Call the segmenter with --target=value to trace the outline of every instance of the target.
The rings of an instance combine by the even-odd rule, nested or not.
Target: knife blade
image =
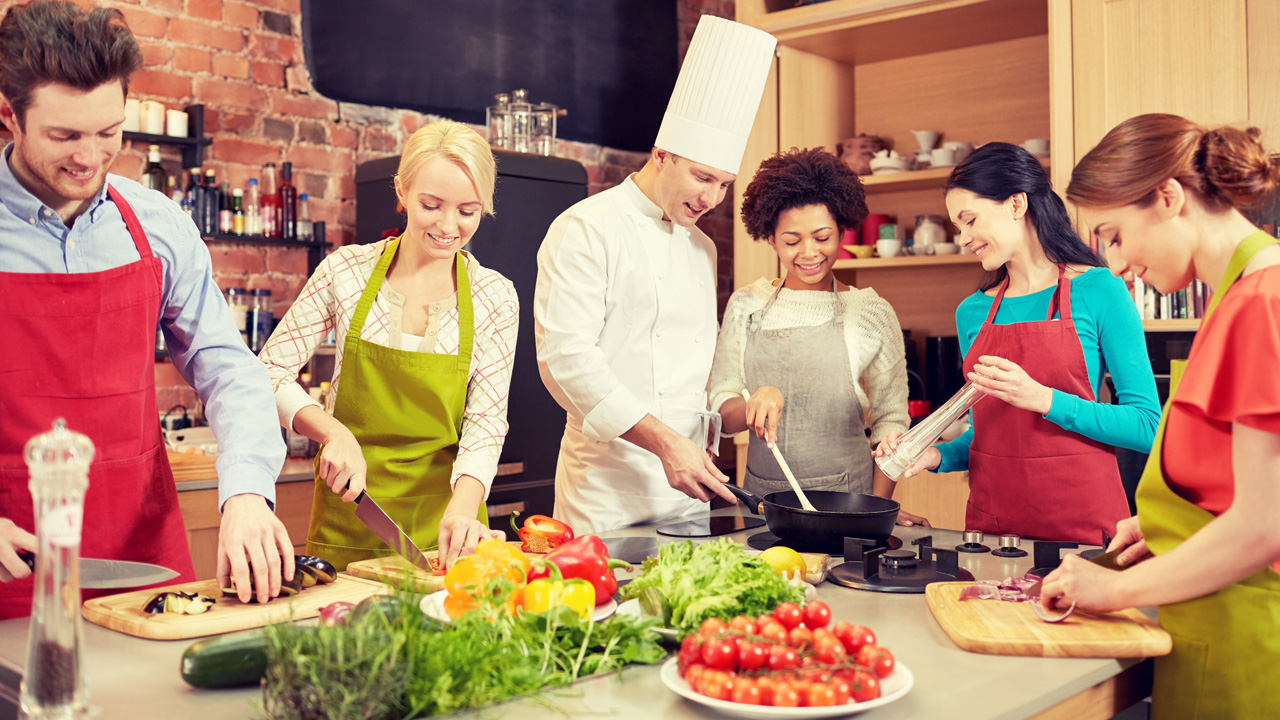
[[[392,549],[417,567],[430,572],[434,572],[429,560],[409,537],[366,492],[362,491],[356,499],[356,514],[370,530]]]
[[[1122,553],[1124,548],[1104,553],[1089,559],[1089,561],[1102,567],[1114,570],[1125,570],[1130,566],[1121,566],[1116,562],[1116,558]],[[1041,581],[1037,581],[1026,588],[1025,593],[1029,598],[1036,599],[1040,597]]]
[[[79,584],[82,589],[118,589],[140,587],[165,581],[178,576],[179,572],[154,564],[130,561],[89,558],[79,558]],[[27,551],[18,551],[19,558],[35,571],[35,555]]]

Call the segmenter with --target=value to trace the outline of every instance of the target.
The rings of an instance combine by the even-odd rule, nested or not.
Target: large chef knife
[[[435,571],[429,560],[409,537],[366,492],[362,491],[356,499],[356,514],[366,525],[369,529],[395,551],[414,565],[430,573]]]
[[[154,564],[130,561],[87,558],[79,558],[79,586],[84,589],[120,589],[147,586],[177,577],[179,573],[170,569]],[[35,571],[35,554],[25,551],[18,551],[19,558]]]

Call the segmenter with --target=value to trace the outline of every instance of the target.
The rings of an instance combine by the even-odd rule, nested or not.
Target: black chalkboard
[[[302,26],[304,53],[316,91],[334,100],[417,110],[480,125],[495,93],[526,88],[531,102],[549,102],[568,109],[569,115],[560,119],[559,137],[633,151],[646,151],[652,146],[678,72],[677,0],[333,0],[304,0]]]

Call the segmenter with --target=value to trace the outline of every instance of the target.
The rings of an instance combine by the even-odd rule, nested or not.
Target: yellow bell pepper
[[[455,562],[445,575],[445,586],[451,601],[447,604],[458,614],[476,606],[493,597],[487,590],[490,583],[497,578],[504,579],[514,587],[514,591],[508,596],[505,608],[508,612],[514,612],[519,606],[530,562],[518,548],[500,540],[488,538],[479,542],[475,553]]]
[[[552,567],[552,575],[532,581],[524,588],[523,609],[533,612],[544,612],[559,606],[567,606],[581,617],[588,620],[592,617],[595,605],[595,588],[588,581],[581,579],[563,579],[558,567],[551,563],[546,563]]]

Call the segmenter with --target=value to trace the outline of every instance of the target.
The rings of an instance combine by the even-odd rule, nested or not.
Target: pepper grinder
[[[34,503],[37,542],[34,589],[26,669],[20,687],[19,704],[26,718],[73,718],[87,716],[88,694],[80,657],[81,635],[79,560],[84,499],[88,484],[88,473],[95,447],[86,436],[68,429],[64,419],[60,418],[53,423],[53,430],[30,439],[23,452],[29,471],[29,486]]]

